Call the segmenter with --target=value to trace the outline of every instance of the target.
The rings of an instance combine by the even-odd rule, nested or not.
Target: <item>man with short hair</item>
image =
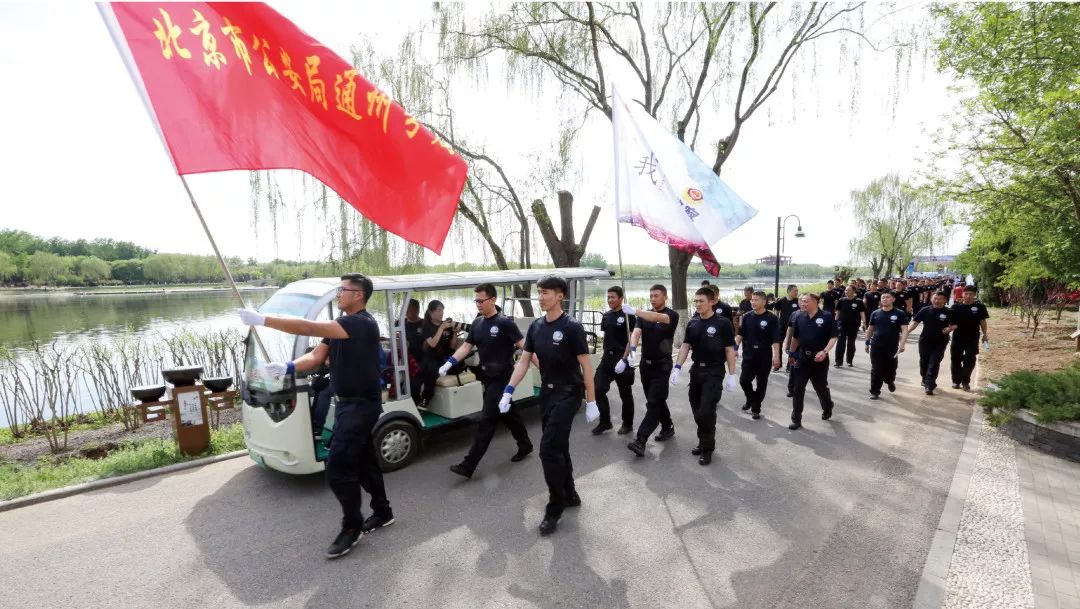
[[[908,333],[908,325],[909,318],[906,312],[895,307],[896,296],[893,291],[882,293],[881,300],[881,307],[870,316],[865,343],[867,351],[870,355],[871,368],[870,381],[870,400],[879,400],[882,385],[886,384],[890,392],[894,392],[898,361],[897,355],[905,350]]]
[[[542,434],[539,453],[549,493],[549,499],[539,529],[540,535],[548,535],[555,531],[564,508],[582,505],[574,481],[569,439],[574,417],[581,405],[583,394],[586,400],[586,419],[598,415],[590,360],[585,332],[581,324],[562,310],[562,303],[568,290],[566,280],[550,274],[537,282],[538,302],[544,316],[533,321],[528,330],[523,350],[500,400],[500,411],[509,409],[512,394],[527,372],[534,354],[539,361],[541,386],[539,399],[542,421]]]
[[[781,367],[780,348],[781,338],[779,326],[779,319],[765,308],[766,294],[760,291],[753,293],[751,300],[752,310],[741,315],[736,341],[736,350],[742,350],[742,368],[739,381],[747,401],[742,406],[743,411],[750,411],[753,419],[760,419],[760,414],[768,383],[770,371]]]
[[[832,417],[833,403],[828,383],[829,353],[836,341],[836,332],[834,318],[819,309],[819,296],[812,293],[806,294],[805,311],[793,317],[791,323],[791,350],[794,361],[794,393],[793,397],[791,423],[788,427],[792,430],[800,429],[807,383],[812,383],[822,408],[822,420],[828,420]]]
[[[746,286],[743,291],[744,297],[745,298],[738,303],[735,322],[735,327],[738,328],[740,324],[740,320],[741,316],[753,310],[752,302],[752,298],[755,291],[753,286]]]
[[[953,322],[953,312],[945,307],[946,293],[939,292],[932,295],[931,306],[920,309],[913,318],[908,329],[910,335],[921,323],[924,327],[919,339],[919,357],[920,375],[926,396],[933,395],[940,366],[951,333],[957,327]]]
[[[953,334],[951,353],[951,375],[954,390],[962,386],[965,391],[970,391],[971,376],[976,362],[976,357],[979,352],[980,331],[985,345],[989,344],[987,321],[989,315],[985,305],[975,299],[977,288],[973,285],[966,285],[963,289],[961,302],[954,304],[952,308],[954,316],[953,323],[957,326]]]
[[[650,289],[649,295],[652,311],[635,310],[637,327],[631,336],[631,360],[639,343],[642,348],[639,370],[646,399],[646,412],[642,421],[639,425],[635,440],[628,444],[628,449],[640,455],[644,455],[645,445],[650,435],[660,426],[660,431],[654,439],[658,441],[666,441],[674,436],[674,427],[667,401],[669,389],[668,381],[672,367],[672,351],[675,330],[678,324],[678,313],[667,307],[667,288],[661,284],[655,284]]]
[[[600,415],[599,423],[592,431],[593,435],[599,435],[613,428],[607,394],[613,380],[617,386],[622,405],[621,425],[617,432],[620,436],[633,432],[634,402],[632,387],[634,382],[634,370],[627,361],[629,353],[629,336],[635,326],[634,308],[623,304],[624,293],[621,286],[612,286],[607,291],[606,297],[609,310],[603,314],[600,325],[603,336],[603,356],[596,370],[594,383],[596,390],[596,400]]]
[[[866,327],[866,308],[863,300],[857,298],[853,286],[847,286],[844,297],[839,300],[835,316],[838,332],[838,337],[836,346],[835,367],[841,368],[846,357],[847,367],[853,367],[853,360],[855,352],[855,342],[859,330]]]
[[[252,326],[262,325],[289,334],[324,338],[313,350],[290,362],[267,364],[264,370],[268,375],[279,377],[316,369],[330,357],[330,382],[337,399],[333,434],[326,466],[327,480],[342,509],[343,515],[341,531],[325,553],[329,559],[346,555],[358,542],[363,534],[393,524],[395,519],[387,497],[373,442],[373,430],[382,413],[382,377],[379,363],[382,352],[378,323],[365,308],[374,288],[371,280],[358,272],[342,275],[336,302],[343,315],[334,320],[318,321],[261,314],[253,309],[241,309],[238,314],[244,324]],[[365,520],[362,512],[361,490],[369,492],[372,515]]]
[[[519,462],[534,450],[519,412],[512,403],[507,412],[500,412],[499,405],[503,390],[508,383],[514,367],[514,352],[524,347],[524,339],[515,322],[496,311],[497,290],[490,282],[476,286],[474,303],[480,315],[472,324],[467,338],[457,350],[438,370],[439,377],[445,375],[476,348],[480,363],[479,379],[482,387],[482,409],[471,449],[461,462],[450,467],[451,472],[470,479],[494,438],[496,423],[502,423],[510,432],[518,446],[517,452],[511,457],[511,462]]]
[[[708,286],[712,294],[711,300],[714,307],[714,312],[725,318],[733,325],[734,323],[734,312],[731,306],[729,305],[721,299],[719,287],[715,285]]]

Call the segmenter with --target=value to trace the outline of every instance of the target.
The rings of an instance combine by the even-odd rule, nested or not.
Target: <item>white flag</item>
[[[614,134],[617,220],[644,228],[652,238],[675,248],[696,254],[710,273],[715,276],[719,271],[719,264],[711,251],[718,241],[754,216],[758,211],[749,206],[716,175],[696,154],[637,105],[626,103],[613,89],[612,120]]]

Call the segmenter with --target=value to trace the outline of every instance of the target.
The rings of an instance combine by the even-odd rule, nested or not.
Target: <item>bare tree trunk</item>
[[[560,211],[560,235],[556,235],[554,227],[541,199],[533,200],[532,210],[535,220],[556,267],[579,267],[586,250],[588,241],[600,212],[600,206],[594,206],[579,244],[575,242],[573,219],[573,195],[566,191],[560,191],[558,195]]]

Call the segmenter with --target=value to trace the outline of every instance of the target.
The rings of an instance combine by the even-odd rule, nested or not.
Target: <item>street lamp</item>
[[[780,265],[780,261],[785,235],[787,219],[795,218],[797,221],[797,227],[793,237],[800,238],[806,237],[801,226],[801,220],[797,215],[793,214],[782,219],[778,215],[777,222],[777,247],[775,261],[775,282],[774,293],[776,298],[780,299],[779,285]]]

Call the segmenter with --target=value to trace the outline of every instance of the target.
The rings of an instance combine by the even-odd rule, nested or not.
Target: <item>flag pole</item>
[[[619,167],[618,167],[620,155],[619,156],[618,138],[615,129],[615,117],[614,106],[617,102],[615,94],[615,85],[611,82],[613,112],[612,113],[613,141],[613,154],[614,158],[613,169],[613,174],[616,182],[615,187],[616,202],[615,207],[615,214],[617,237],[617,254],[619,269],[620,283],[623,293],[624,303],[627,298],[621,248],[621,224],[619,220]],[[628,315],[625,326],[627,334],[627,344],[629,345],[631,338],[630,321]],[[1080,320],[1080,313],[1078,313],[1078,320]]]
[[[196,214],[211,245],[215,255],[232,290],[241,308],[247,307],[246,305],[209,229],[203,215],[183,174],[178,174]],[[255,341],[265,361],[269,363],[270,360],[269,355],[257,331],[256,327],[251,326],[250,330]]]

